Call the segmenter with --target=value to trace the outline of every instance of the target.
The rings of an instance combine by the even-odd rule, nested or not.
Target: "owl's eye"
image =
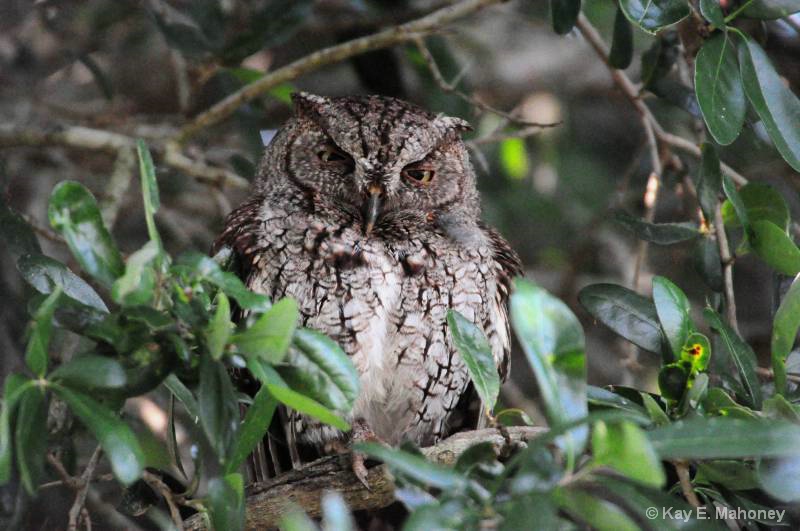
[[[403,176],[415,184],[420,185],[428,184],[433,178],[435,173],[433,170],[424,168],[406,168],[403,172]]]
[[[336,148],[332,146],[327,146],[320,150],[317,154],[320,160],[327,163],[345,163],[350,161],[350,157],[345,154]]]

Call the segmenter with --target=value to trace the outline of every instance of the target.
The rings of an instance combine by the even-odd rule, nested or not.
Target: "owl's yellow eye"
[[[408,168],[403,171],[404,177],[409,180],[415,184],[421,185],[428,184],[433,178],[435,173],[432,169],[416,168]]]
[[[318,157],[324,162],[329,163],[341,163],[348,162],[351,158],[339,150],[332,146],[328,146],[321,150],[317,153]]]

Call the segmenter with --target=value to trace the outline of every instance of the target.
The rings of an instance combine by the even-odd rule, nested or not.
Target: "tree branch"
[[[321,458],[299,469],[290,471],[264,483],[258,483],[248,488],[246,529],[263,529],[275,527],[288,509],[298,506],[313,518],[321,515],[320,503],[323,492],[333,490],[341,493],[351,510],[373,510],[383,508],[394,502],[394,483],[386,465],[382,464],[371,467],[368,471],[369,491],[365,488],[352,472],[347,454]],[[468,448],[480,442],[492,442],[497,454],[501,453],[508,443],[497,429],[484,429],[456,434],[431,447],[421,449],[428,459],[441,464],[450,465]],[[545,427],[508,427],[508,431],[513,443],[523,443],[547,432]],[[185,530],[207,530],[204,515],[197,514],[185,521]]]
[[[728,322],[735,332],[739,334],[736,308],[733,285],[733,259],[731,254],[721,211],[721,203],[718,203],[715,210],[713,222],[716,234],[723,270],[724,292]]]

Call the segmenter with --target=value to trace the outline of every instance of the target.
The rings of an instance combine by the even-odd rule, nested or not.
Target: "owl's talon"
[[[365,454],[358,452],[352,452],[352,461],[351,468],[354,474],[363,486],[369,491],[371,491],[368,481],[368,470],[365,464],[366,458]]]

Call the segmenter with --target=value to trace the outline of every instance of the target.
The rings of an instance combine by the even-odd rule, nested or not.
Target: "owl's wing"
[[[481,228],[489,239],[493,253],[493,257],[496,268],[497,285],[496,290],[496,299],[493,306],[493,317],[495,328],[501,337],[502,353],[497,367],[502,381],[507,377],[511,342],[510,329],[508,315],[508,307],[513,279],[523,274],[522,265],[518,255],[498,231],[487,225],[481,224]]]
[[[264,200],[264,196],[258,195],[245,202],[230,213],[226,219],[224,230],[212,245],[212,256],[225,247],[229,247],[234,255],[234,272],[246,283],[253,268],[255,255],[263,251],[257,238],[261,219],[260,210]]]

